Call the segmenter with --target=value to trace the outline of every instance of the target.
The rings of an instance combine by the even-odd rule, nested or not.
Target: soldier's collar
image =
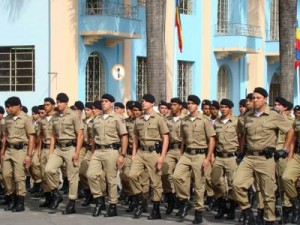
[[[199,111],[197,117],[196,115],[195,118],[198,119],[202,120],[204,117]],[[192,116],[190,113],[188,117],[193,117],[194,117],[194,116]]]

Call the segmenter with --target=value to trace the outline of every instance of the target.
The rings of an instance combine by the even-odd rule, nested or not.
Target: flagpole
[[[297,102],[299,106],[300,104],[300,95],[299,97],[300,91],[300,84],[299,80],[300,80],[299,78],[300,74],[299,73],[300,69],[299,71],[299,66],[297,66],[296,74],[297,84]]]

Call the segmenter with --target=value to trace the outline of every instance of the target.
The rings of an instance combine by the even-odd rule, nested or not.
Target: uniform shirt
[[[275,111],[271,110],[267,105],[265,110],[258,118],[255,114],[255,110],[251,110],[244,118],[245,123],[244,128],[245,126],[244,132],[246,136],[247,148],[253,151],[260,151],[268,147],[276,148],[277,134],[278,130],[282,131],[285,134],[293,127],[288,123],[286,118],[285,118]]]
[[[5,120],[3,117],[0,121],[0,138],[4,137],[3,136],[5,121]]]
[[[133,143],[133,138],[134,136],[133,132],[135,119],[134,117],[130,117],[125,119],[126,127],[128,134],[128,142],[130,147],[132,147]]]
[[[26,114],[22,111],[21,111],[19,115],[16,117],[9,115],[5,118],[4,132],[6,136],[7,140],[10,144],[14,144],[27,143],[28,141],[28,135],[34,135],[35,133],[35,129],[32,123],[31,117]]]
[[[239,143],[238,144],[237,127],[238,119],[233,115],[231,115],[228,121],[224,124],[220,116],[215,122],[214,127],[216,134],[216,148],[218,151],[227,152],[232,152],[236,150],[237,150]]]
[[[177,143],[182,141],[182,138],[180,134],[181,120],[181,119],[179,116],[175,122],[173,115],[170,115],[166,117],[166,120],[169,131],[169,143]]]
[[[295,131],[296,139],[296,144],[295,148],[300,148],[300,119],[295,118],[297,119],[294,120],[293,127]]]
[[[215,136],[215,132],[213,127],[210,123],[209,119],[208,119],[199,113],[197,117],[193,117],[190,115],[182,120],[181,131],[181,136],[184,141],[185,139],[185,144],[190,148],[207,148],[208,144],[207,139],[208,139],[213,136]]]
[[[99,115],[98,116],[94,118],[94,122],[92,127],[92,131],[94,139],[96,144],[101,145],[107,145],[120,142],[120,136],[121,136],[128,133],[126,129],[125,121],[121,119],[119,115],[117,113],[113,112],[112,113]]]
[[[281,150],[283,148],[285,141],[286,136],[285,133],[284,133],[281,131],[279,131],[277,141],[276,150]],[[294,121],[294,118],[292,116],[288,116],[287,119],[287,123],[290,123],[288,124],[293,125]]]
[[[93,125],[94,117],[92,117],[88,119],[86,118],[84,119],[82,124],[83,124],[84,139],[84,143],[90,143],[91,135],[91,130]]]
[[[162,141],[161,135],[168,134],[169,132],[168,126],[167,126],[165,118],[159,114],[153,111],[150,115],[148,115],[144,115],[136,119],[133,132],[134,134],[135,135],[139,137],[140,144],[143,146],[154,146],[156,142],[161,141]],[[149,116],[149,117],[148,121],[144,116]]]
[[[41,120],[39,124],[39,131],[41,135],[42,133],[42,142],[45,144],[50,144],[50,140],[52,133],[52,125],[53,127],[52,120],[53,116],[50,117],[44,116]]]
[[[52,120],[53,126],[53,130],[55,134],[57,141],[70,140],[75,140],[77,136],[76,132],[81,129],[83,129],[81,120],[79,118],[69,107],[64,114],[60,114],[60,112],[56,112],[53,116]]]

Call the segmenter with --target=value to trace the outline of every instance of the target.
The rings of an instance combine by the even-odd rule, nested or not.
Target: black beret
[[[83,102],[79,101],[76,101],[74,104],[77,110],[84,110],[84,106]]]
[[[0,114],[4,114],[5,112],[4,108],[1,106],[0,107]]]
[[[38,108],[38,106],[33,106],[31,109],[32,113],[37,114],[39,113]]]
[[[24,113],[28,113],[28,110],[26,106],[22,106],[22,110]]]
[[[252,100],[253,98],[253,93],[249,93],[248,95],[247,93],[246,99],[248,99]]]
[[[195,95],[189,95],[188,97],[188,101],[191,101],[198,105],[202,102],[201,101],[199,97]]]
[[[147,102],[154,103],[155,101],[155,97],[151,94],[144,94],[144,97],[143,95],[142,99]]]
[[[182,107],[186,109],[188,109],[188,105],[187,102],[182,102]]]
[[[264,88],[260,87],[256,87],[253,92],[254,94],[254,92],[257,93],[258,93],[265,97],[268,97],[268,93]]]
[[[100,101],[98,100],[97,100],[93,102],[93,105],[96,109],[101,110],[102,110],[102,106]]]
[[[111,95],[107,93],[105,94],[103,94],[101,98],[102,99],[106,99],[111,102],[115,102],[115,98]]]
[[[220,109],[220,105],[218,101],[214,100],[211,101],[211,106],[216,107],[214,108]]]
[[[85,104],[85,108],[93,109],[93,102],[86,102]]]
[[[170,110],[172,106],[171,103],[167,103],[168,110],[169,108]]]
[[[130,100],[126,102],[126,108],[128,109],[132,109],[132,103],[135,101]]]
[[[55,105],[55,101],[52,99],[54,98],[48,97],[44,99],[44,102],[49,102],[53,105]]]
[[[68,103],[69,99],[69,97],[64,93],[59,93],[56,98],[56,100],[64,103]]]
[[[210,100],[204,99],[202,102],[202,106],[207,105],[209,105],[210,107],[211,103]]]
[[[170,102],[172,103],[176,103],[182,105],[182,103],[181,99],[174,97],[176,98],[172,98]]]
[[[138,108],[141,112],[142,110],[142,104],[140,102],[134,101],[132,104],[132,108]]]
[[[294,108],[294,111],[300,111],[300,105],[296,105]]]
[[[283,107],[287,107],[287,100],[284,98],[279,96],[275,98],[275,102],[276,102],[280,103]]]
[[[292,110],[293,108],[293,103],[288,101],[287,102],[287,110]]]
[[[246,99],[242,99],[239,101],[239,105],[245,107],[246,107]]]
[[[76,109],[77,108],[73,105],[71,105],[70,108],[71,110],[75,111]]]
[[[168,103],[166,101],[162,100],[159,102],[159,106],[164,105],[162,106],[167,106],[168,108]]]
[[[118,107],[122,109],[125,109],[125,107],[123,103],[119,102],[115,102],[114,105],[114,107]]]
[[[234,106],[234,104],[231,100],[227,99],[222,99],[220,103],[220,105],[225,105],[229,108],[232,109]]]
[[[38,105],[38,110],[44,110],[44,105]]]
[[[21,101],[19,97],[13,96],[7,99],[7,104],[10,106],[14,106],[21,105]]]

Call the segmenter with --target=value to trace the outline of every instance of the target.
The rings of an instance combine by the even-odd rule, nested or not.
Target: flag
[[[296,26],[296,42],[295,47],[296,45],[295,56],[295,67],[296,69],[299,65],[300,67],[300,30],[298,25],[298,21],[297,19]]]
[[[175,24],[177,28],[178,42],[179,47],[180,51],[181,53],[183,49],[183,42],[182,31],[182,27],[180,18],[179,5],[179,0],[175,0],[176,2],[176,11],[175,20]]]

